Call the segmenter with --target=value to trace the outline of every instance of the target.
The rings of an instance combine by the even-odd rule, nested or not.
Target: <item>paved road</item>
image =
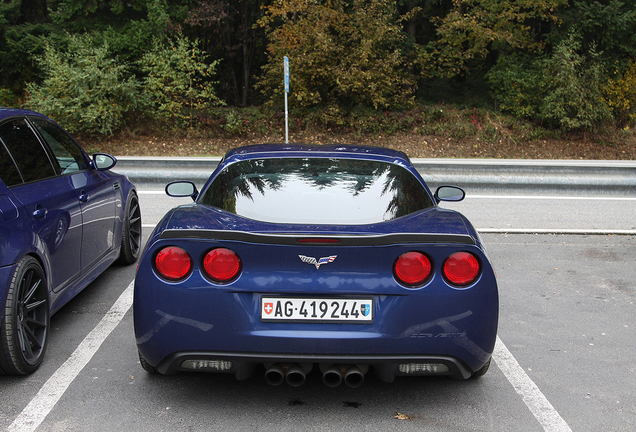
[[[543,233],[551,231],[577,233],[611,233],[636,234],[636,197],[609,197],[505,196],[468,195],[464,201],[457,203],[443,203],[442,207],[456,209],[466,215],[481,232],[508,232]],[[193,202],[190,198],[173,198],[166,196],[164,192],[159,190],[146,190],[140,192],[144,223],[149,227],[155,225],[167,210],[177,205]]]
[[[457,203],[443,203],[443,207],[455,209],[465,214],[481,232],[536,233],[547,233],[551,232],[566,233],[631,234],[636,234],[636,197],[591,197],[527,196],[499,196],[469,195],[464,201]]]
[[[44,365],[36,374],[25,378],[0,377],[0,429],[26,430],[40,419],[39,431],[156,430],[277,430],[333,430],[522,431],[629,431],[636,423],[636,346],[636,315],[633,302],[636,292],[636,235],[537,235],[490,233],[482,235],[498,274],[501,300],[499,339],[493,367],[483,379],[473,382],[459,382],[447,379],[399,379],[388,385],[369,375],[362,389],[326,388],[315,373],[302,388],[268,387],[260,374],[240,383],[231,376],[194,374],[163,377],[147,376],[137,361],[127,291],[134,276],[134,267],[113,267],[53,317],[51,342]],[[564,229],[634,229],[634,201],[599,201],[471,198],[457,205],[481,228],[508,230],[532,227],[550,230],[552,223]],[[153,225],[165,210],[179,201],[156,194],[140,194],[145,225]],[[608,215],[593,222],[585,215],[596,209]],[[104,322],[113,324],[112,333],[105,331]],[[480,216],[485,211],[498,221]]]

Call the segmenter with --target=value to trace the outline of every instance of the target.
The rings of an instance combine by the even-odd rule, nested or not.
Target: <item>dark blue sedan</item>
[[[380,148],[340,146],[263,145],[239,148],[227,153],[200,193],[191,182],[174,182],[165,187],[169,196],[192,196],[195,202],[172,209],[157,225],[141,257],[135,284],[134,327],[141,364],[147,372],[166,374],[184,371],[232,373],[240,380],[249,377],[256,369],[263,371],[267,383],[300,385],[311,370],[320,370],[324,384],[358,387],[371,369],[381,379],[390,383],[397,376],[447,375],[463,379],[482,376],[488,369],[496,338],[498,318],[498,293],[495,275],[479,236],[469,221],[457,212],[438,207],[440,200],[462,201],[465,192],[453,186],[441,186],[433,195],[404,153]]]
[[[138,260],[141,244],[141,221],[137,195],[134,187],[126,177],[109,172],[117,161],[111,155],[96,154],[90,159],[68,133],[47,117],[31,111],[1,108],[0,113],[0,374],[20,375],[32,373],[42,362],[48,341],[50,316],[84,288],[116,260],[129,264]]]

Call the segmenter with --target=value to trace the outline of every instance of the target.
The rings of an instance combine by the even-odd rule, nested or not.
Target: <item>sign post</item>
[[[289,141],[288,140],[288,103],[289,81],[289,61],[287,56],[284,56],[284,82],[285,88],[284,92],[285,106],[285,141],[286,145]]]

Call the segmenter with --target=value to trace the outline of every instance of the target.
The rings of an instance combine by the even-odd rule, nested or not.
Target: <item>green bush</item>
[[[486,75],[497,104],[500,109],[519,117],[528,118],[535,116],[541,101],[537,92],[541,75],[539,63],[536,59],[515,54],[508,56],[501,55],[497,62]]]
[[[8,89],[0,87],[0,106],[7,107],[16,106],[16,98],[14,94]]]
[[[239,136],[245,134],[245,125],[244,120],[239,112],[235,110],[232,110],[227,113],[225,120],[225,124],[222,125],[222,128],[229,134],[233,136]]]
[[[38,61],[46,76],[42,84],[28,83],[27,88],[28,94],[27,107],[48,115],[64,125],[69,131],[105,134],[111,134],[122,126],[125,115],[139,108],[141,104],[138,83],[134,78],[128,77],[127,66],[110,57],[108,45],[95,46],[89,36],[69,36],[69,43],[66,52],[48,45],[43,56],[39,57]]]
[[[197,48],[195,44],[181,35],[175,42],[169,41],[165,44],[155,42],[151,51],[145,54],[140,62],[141,70],[147,74],[144,80],[143,91],[151,103],[151,109],[156,118],[166,126],[192,127],[197,113],[208,109],[213,106],[225,105],[216,95],[212,86],[218,83],[209,80],[214,74],[218,61],[214,61],[210,64],[205,64],[203,52]]]
[[[558,45],[550,56],[532,59],[516,55],[501,57],[487,75],[492,90],[501,110],[520,117],[537,118],[552,127],[556,127],[566,131],[596,128],[605,121],[611,119],[612,115],[603,95],[604,84],[607,80],[605,70],[599,59],[598,54],[593,48],[582,54],[580,37],[574,31]]]
[[[579,52],[581,48],[580,37],[575,33],[571,33],[568,37],[557,46],[552,56],[541,62],[542,79],[539,91],[542,97],[538,111],[539,117],[553,126],[559,127],[567,131],[578,129],[592,129],[611,118],[611,113],[603,97],[602,86],[606,78],[604,67],[600,62],[596,51],[592,47],[585,56]]]
[[[607,84],[604,89],[605,99],[613,114],[619,126],[624,127],[631,122],[636,121],[636,59],[632,59],[623,74],[616,71],[613,78],[609,79]]]

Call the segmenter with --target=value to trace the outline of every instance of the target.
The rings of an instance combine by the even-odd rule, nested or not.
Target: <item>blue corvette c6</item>
[[[23,375],[34,372],[43,360],[48,342],[50,315],[58,310],[105,270],[115,260],[130,264],[136,261],[141,249],[141,219],[136,191],[126,177],[109,172],[117,160],[107,154],[95,154],[91,160],[65,131],[46,116],[31,111],[0,108],[0,374]]]
[[[365,374],[371,371],[388,383],[397,376],[448,375],[463,379],[481,376],[487,371],[494,348],[498,319],[498,294],[495,276],[478,233],[463,215],[437,206],[441,200],[458,201],[465,197],[462,189],[442,185],[433,195],[404,153],[382,148],[344,146],[262,145],[238,148],[227,153],[200,192],[190,181],[171,182],[165,189],[169,196],[191,196],[195,203],[178,206],[167,213],[151,235],[139,263],[134,296],[134,328],[141,364],[147,372],[166,374],[187,371],[230,373],[243,380],[259,369],[269,384],[301,385],[312,368],[322,374],[323,383],[335,387],[343,382],[354,388],[363,383]]]

